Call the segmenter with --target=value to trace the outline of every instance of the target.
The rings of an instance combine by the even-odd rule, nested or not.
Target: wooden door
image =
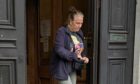
[[[39,75],[38,73],[39,80],[39,84],[57,84],[57,81],[53,79],[50,77],[49,64],[50,59],[51,55],[52,54],[50,54],[53,47],[53,44],[55,36],[57,30],[64,22],[65,21],[68,10],[68,8],[72,5],[76,7],[78,9],[84,12],[85,13],[85,17],[86,19],[87,13],[87,6],[88,4],[86,0],[76,0],[78,1],[72,0],[58,0],[60,1],[54,0],[39,0],[38,4],[39,2],[38,9],[39,7],[38,14],[38,47],[38,69]],[[76,84],[86,84],[86,66],[85,66],[82,72],[83,73],[81,78],[78,78],[78,83]],[[84,31],[85,35],[86,36],[88,28],[86,28],[87,24],[87,20],[85,19],[85,23],[82,29]],[[80,5],[79,3],[80,1]]]
[[[100,47],[99,72],[99,84],[132,84],[132,82],[133,74],[132,76],[133,70],[133,61],[134,53],[133,55],[134,45],[134,28],[135,8],[135,0],[101,0],[101,17],[100,40]]]
[[[25,0],[0,0],[0,84],[26,84],[26,38],[25,13]]]
[[[51,50],[53,47],[53,41],[54,37],[53,36],[55,32],[52,31],[56,29],[53,28],[52,20],[53,22],[53,15],[52,11],[53,13],[52,2],[53,4],[52,0],[39,0],[38,5],[38,33],[37,31],[38,37],[37,36],[38,40],[38,76],[39,84],[56,84],[56,81],[53,80],[50,75],[49,66],[51,54]],[[57,23],[57,20],[56,21]]]

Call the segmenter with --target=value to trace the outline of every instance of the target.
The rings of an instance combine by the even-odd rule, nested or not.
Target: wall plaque
[[[114,34],[115,33],[110,33],[110,41],[113,42],[127,42],[127,34],[119,34],[121,33],[117,34],[116,33]]]

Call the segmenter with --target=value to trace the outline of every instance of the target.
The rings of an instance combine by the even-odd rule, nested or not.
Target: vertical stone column
[[[139,53],[139,67],[138,71],[139,69],[138,74],[139,72],[138,77],[138,84],[140,84],[140,51]]]
[[[134,62],[133,75],[133,84],[140,84],[140,0],[137,0],[136,11],[136,18],[135,31],[135,39],[134,52]]]

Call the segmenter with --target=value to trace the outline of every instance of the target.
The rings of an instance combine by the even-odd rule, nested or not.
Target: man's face
[[[74,33],[75,32],[79,31],[82,26],[83,22],[83,16],[81,15],[75,15],[73,20],[71,22],[70,20],[71,29]]]

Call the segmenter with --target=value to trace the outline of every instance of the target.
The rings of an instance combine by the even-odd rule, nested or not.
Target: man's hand
[[[80,55],[81,53],[80,49],[76,49],[75,52],[77,55]]]
[[[77,56],[78,59],[83,60],[82,56],[79,54]]]
[[[83,62],[87,64],[89,61],[90,60],[86,57],[82,57],[82,60],[85,61]]]

